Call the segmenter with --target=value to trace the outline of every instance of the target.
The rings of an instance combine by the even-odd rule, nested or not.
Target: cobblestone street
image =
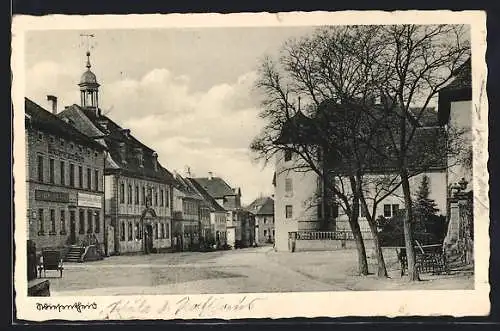
[[[271,247],[261,247],[238,250],[203,253],[196,252],[110,257],[102,261],[83,263],[66,263],[63,278],[50,278],[52,296],[71,295],[88,296],[101,295],[169,294],[197,294],[220,293],[318,291],[364,290],[404,290],[410,286],[415,289],[466,289],[473,288],[473,276],[462,273],[442,276],[422,276],[423,282],[409,285],[404,278],[400,278],[395,265],[389,262],[388,267],[391,278],[386,280],[378,280],[372,276],[360,277],[355,275],[355,251],[349,250],[326,252],[309,252],[283,253],[274,252]]]

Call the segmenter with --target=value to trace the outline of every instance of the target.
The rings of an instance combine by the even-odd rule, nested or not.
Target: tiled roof
[[[184,197],[185,197],[198,200],[204,200],[202,195],[200,194],[196,188],[191,182],[191,181],[186,178],[185,178],[178,174],[175,174],[176,186],[176,188],[180,190],[184,195]]]
[[[288,119],[284,124],[281,131],[279,136],[274,143],[277,144],[286,144],[290,141],[304,142],[308,142],[310,138],[310,133],[315,131],[315,126],[312,119],[303,114],[300,110],[298,112]]]
[[[93,137],[103,140],[108,148],[110,158],[106,160],[105,167],[105,172],[109,173],[118,172],[128,176],[161,181],[162,182],[174,184],[176,182],[173,175],[158,162],[156,171],[154,165],[155,159],[153,150],[136,139],[129,131],[125,130],[119,125],[106,116],[96,116],[93,112],[75,105],[67,108],[57,116],[64,118],[71,118],[79,131],[97,134]],[[143,156],[143,162],[142,167],[135,153],[135,148],[141,148]],[[122,142],[126,148],[122,158],[121,146]],[[106,122],[106,127],[102,127],[102,122]]]
[[[212,211],[219,212],[225,212],[225,209],[217,203],[217,201],[200,185],[197,181],[192,178],[186,178],[186,180],[190,182],[195,188],[198,192],[198,193],[202,195],[204,199],[209,205]]]
[[[286,138],[279,142],[283,143],[292,142],[294,137],[299,137],[299,144],[308,143],[313,145],[320,135],[315,132],[320,132],[328,136],[330,150],[325,158],[332,170],[338,172],[351,171],[356,165],[353,159],[349,157],[349,151],[340,151],[339,148],[345,144],[345,137],[352,135],[351,123],[357,123],[356,132],[367,136],[371,134],[370,142],[372,147],[364,146],[365,150],[358,153],[364,158],[365,172],[382,172],[397,169],[397,160],[394,153],[388,147],[392,146],[390,134],[399,130],[399,117],[394,112],[388,113],[380,106],[373,105],[369,112],[361,105],[352,104],[348,105],[331,102],[325,102],[320,106],[314,119],[307,118],[304,132],[288,134]],[[436,125],[437,114],[432,108],[424,110],[423,115],[418,119],[414,117],[414,123],[417,127],[408,153],[410,169],[424,168],[443,169],[446,165],[446,147],[445,132],[443,128]],[[385,150],[382,156],[373,151],[373,147]],[[283,129],[285,133],[290,130],[290,126],[285,125]],[[412,108],[409,112],[416,114],[417,108]],[[325,139],[320,139],[316,143],[321,143]],[[414,126],[408,126],[409,131]],[[334,147],[338,141],[338,148]],[[284,137],[283,133],[280,138]]]
[[[255,200],[247,207],[245,209],[255,215],[274,215],[274,201],[272,198],[268,197],[260,197]]]
[[[27,98],[25,98],[25,114],[29,116],[30,120],[29,121],[31,127],[46,131],[73,141],[101,150],[105,150],[105,147],[76,129],[70,124],[61,119],[57,116],[46,110],[34,102]]]
[[[219,177],[213,177],[209,178],[206,177],[202,178],[193,178],[197,183],[215,199],[219,198],[223,198],[225,196],[232,196],[237,195],[233,189],[222,179]]]

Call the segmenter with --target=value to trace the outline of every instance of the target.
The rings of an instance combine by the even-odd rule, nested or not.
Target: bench
[[[43,270],[44,278],[47,270],[59,271],[60,277],[62,277],[63,269],[63,263],[62,259],[61,252],[57,250],[43,250],[40,258],[40,262],[38,268],[39,274],[40,279]]]
[[[415,256],[416,260],[415,262],[418,273],[428,273],[435,274],[448,273],[449,271],[448,264],[446,260],[446,256],[443,250],[443,246],[441,244],[427,245],[423,246],[416,240],[416,244]],[[401,277],[403,276],[408,266],[406,252],[406,248],[402,247],[397,250],[397,254],[401,267]]]

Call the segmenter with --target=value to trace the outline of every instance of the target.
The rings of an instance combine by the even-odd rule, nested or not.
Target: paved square
[[[63,278],[50,278],[52,296],[70,295],[89,296],[104,295],[167,294],[185,294],[283,292],[367,290],[439,289],[473,289],[473,277],[472,273],[458,272],[440,276],[421,275],[424,281],[409,285],[404,278],[399,277],[399,266],[391,255],[387,253],[387,262],[390,278],[381,280],[371,275],[363,277],[356,275],[356,252],[352,250],[344,250],[325,252],[274,252],[271,247],[261,247],[238,250],[201,253],[197,252],[175,253],[129,256],[113,256],[100,261],[84,263],[66,263]],[[371,271],[375,269],[375,261],[369,257]]]

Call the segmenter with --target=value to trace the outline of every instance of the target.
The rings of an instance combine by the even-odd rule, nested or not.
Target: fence
[[[340,231],[296,231],[288,233],[289,251],[293,252],[297,250],[301,250],[305,251],[312,250],[333,250],[351,248],[355,247],[354,237],[351,231],[345,230]],[[369,244],[371,247],[371,233],[362,232],[362,237],[364,238],[365,244]]]

